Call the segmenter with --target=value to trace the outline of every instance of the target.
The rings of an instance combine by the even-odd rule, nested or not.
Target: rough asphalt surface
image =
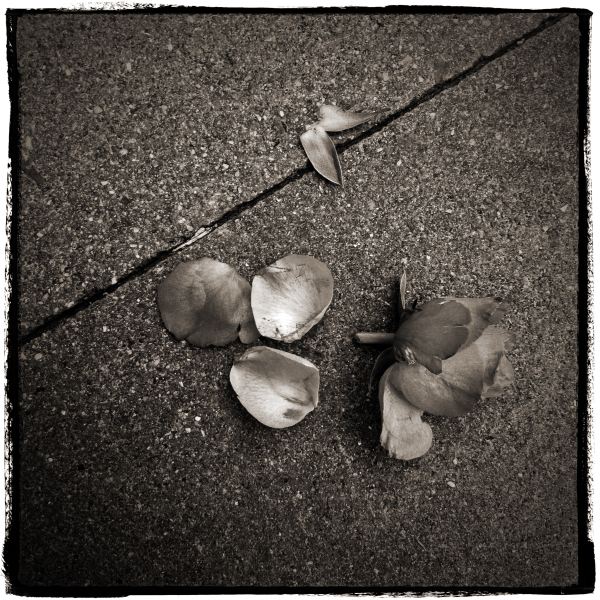
[[[577,435],[578,102],[579,24],[576,15],[569,15],[341,154],[346,188],[333,187],[311,171],[223,227],[20,348],[20,582],[31,585],[570,586],[578,579],[576,487]],[[397,109],[428,88],[535,28],[549,15],[537,13],[490,15],[327,14],[99,15],[94,14],[22,16],[17,24],[22,136],[30,136],[30,160],[44,182],[22,176],[20,202],[20,327],[24,332],[95,287],[104,284],[305,164],[297,138],[323,101],[354,107]],[[243,410],[227,380],[232,361],[246,349],[240,342],[223,349],[196,349],[175,341],[161,325],[155,288],[180,261],[209,256],[229,263],[250,280],[259,269],[290,253],[310,254],[329,265],[335,280],[334,300],[323,321],[301,340],[290,345],[264,342],[312,360],[321,370],[320,406],[302,422],[288,430],[268,430]],[[435,432],[432,450],[409,464],[388,458],[378,444],[380,426],[377,399],[368,397],[368,377],[377,352],[351,343],[353,331],[390,330],[396,285],[405,258],[412,297],[501,295],[509,305],[504,324],[518,336],[510,357],[516,372],[515,387],[459,419],[426,417]]]

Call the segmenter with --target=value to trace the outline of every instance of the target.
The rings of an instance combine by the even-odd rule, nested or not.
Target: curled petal
[[[245,343],[250,343],[258,339],[258,333],[254,324],[250,303],[251,285],[227,264],[206,257],[199,260],[179,264],[158,287],[158,302],[161,316],[168,330],[178,339],[185,339],[191,344],[202,347],[211,345],[222,346],[234,341],[238,336]]]
[[[338,155],[335,146],[323,128],[319,127],[311,127],[300,136],[301,143],[309,160],[318,173],[328,180],[338,185],[342,185],[343,181],[342,173]]]
[[[393,375],[391,384],[399,391],[403,393],[407,400],[413,405],[430,414],[446,416],[459,416],[471,410],[477,400],[478,395],[457,387],[448,384],[440,374],[436,375],[419,363],[409,365],[403,362],[399,362]]]
[[[493,380],[490,385],[484,385],[481,398],[491,398],[500,395],[506,387],[510,386],[514,381],[514,371],[512,366],[504,354],[501,358]]]
[[[379,383],[379,399],[382,416],[382,429],[380,439],[381,444],[391,456],[403,460],[409,460],[417,458],[425,454],[431,447],[433,438],[431,427],[421,420],[422,411],[411,405],[394,386],[389,383],[390,375],[398,365],[388,368]]]
[[[332,300],[333,294],[333,277],[325,264],[310,256],[289,255],[266,267],[254,277],[252,284],[251,303],[257,328],[261,335],[285,342],[291,342],[299,339],[322,319]]]
[[[396,363],[393,348],[390,347],[381,352],[378,356],[375,363],[372,368],[370,377],[369,388],[369,395],[374,386],[378,381],[380,382],[382,377],[389,368]]]
[[[320,116],[320,121],[313,126],[319,127],[329,132],[338,132],[355,127],[378,116],[383,111],[367,112],[359,112],[345,111],[333,105],[322,105],[319,110]]]
[[[398,357],[408,355],[437,375],[441,372],[441,363],[477,340],[488,325],[498,323],[504,314],[505,310],[499,299],[491,298],[441,298],[432,300],[408,316],[399,326],[394,344]]]
[[[241,403],[252,416],[265,425],[274,428],[285,428],[296,424],[318,405],[319,372],[316,366],[309,361],[286,352],[262,346],[258,346],[247,350],[244,354],[233,366],[230,373],[230,381]]]
[[[498,327],[492,326],[487,328],[475,342],[442,363],[442,372],[436,375],[420,364],[398,363],[390,377],[390,384],[400,391],[409,402],[419,409],[435,415],[458,416],[470,411],[479,398],[497,395],[513,381],[513,371],[505,356],[505,352],[512,344],[512,335]]]

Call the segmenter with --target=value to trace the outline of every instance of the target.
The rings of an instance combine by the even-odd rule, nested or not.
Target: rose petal
[[[491,398],[500,395],[504,390],[504,389],[514,382],[514,371],[512,366],[509,362],[507,358],[503,355],[500,360],[493,381],[491,385],[485,385],[482,394],[481,398]]]
[[[261,335],[274,339],[289,342],[299,339],[321,320],[330,304],[333,296],[333,279],[329,270],[325,264],[310,256],[290,255],[263,269],[254,278],[252,284],[251,303],[257,328]]]
[[[319,372],[316,366],[307,360],[289,353],[262,346],[250,348],[233,366],[230,373],[230,381],[241,403],[252,416],[265,425],[274,428],[285,428],[296,424],[318,405]]]
[[[379,398],[382,417],[382,429],[380,439],[381,444],[393,458],[404,460],[412,460],[425,454],[431,447],[433,438],[431,427],[421,420],[422,411],[409,404],[399,391],[389,383],[390,374],[396,368],[392,365],[384,374],[379,383]]]
[[[222,346],[234,341],[239,335],[244,343],[250,343],[258,339],[258,333],[255,328],[250,303],[250,284],[244,279],[230,266],[224,263],[205,257],[199,260],[179,264],[160,285],[158,289],[158,302],[161,316],[168,330],[178,339],[185,339],[191,344],[203,347],[210,345]]]
[[[320,121],[313,126],[320,127],[329,132],[338,132],[355,127],[379,115],[383,111],[365,112],[361,112],[345,111],[334,105],[322,105],[319,110],[320,116]]]
[[[458,416],[470,411],[478,399],[485,395],[498,395],[504,387],[512,381],[513,372],[504,354],[512,341],[512,335],[499,327],[492,326],[487,328],[475,342],[442,363],[442,372],[437,375],[418,363],[411,365],[399,361],[390,376],[390,383],[414,406],[433,415]]]
[[[343,185],[343,178],[338,155],[334,144],[325,131],[320,127],[312,127],[306,131],[300,136],[300,140],[308,158],[315,169],[318,173],[328,180],[339,185]]]
[[[499,299],[491,298],[440,298],[429,301],[403,321],[397,330],[394,344],[398,356],[406,355],[407,351],[420,363],[436,374],[441,372],[441,362],[473,343],[489,325],[499,322],[505,311]]]
[[[387,370],[396,363],[393,348],[390,347],[381,352],[378,356],[372,368],[369,383],[369,395],[375,384],[381,381],[381,379]]]
[[[396,366],[391,378],[391,384],[413,405],[430,414],[446,416],[459,416],[471,410],[479,396],[448,384],[443,378],[441,374],[437,375],[418,363],[411,365],[400,361]]]

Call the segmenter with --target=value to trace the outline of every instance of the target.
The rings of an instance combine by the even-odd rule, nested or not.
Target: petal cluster
[[[161,316],[168,330],[178,339],[184,339],[196,346],[225,345],[239,339],[244,343],[253,343],[261,335],[285,343],[298,340],[322,319],[333,298],[333,277],[325,264],[310,256],[289,255],[266,267],[255,276],[251,285],[229,265],[206,257],[178,265],[158,287],[158,302]],[[269,427],[282,428],[296,424],[318,405],[319,371],[311,362],[284,351],[260,346],[249,349],[234,365],[230,374],[230,381],[242,405],[258,420]]]
[[[306,127],[306,131],[300,136],[300,140],[307,156],[316,171],[326,179],[338,185],[343,185],[343,179],[340,161],[334,144],[326,132],[340,132],[357,126],[378,116],[382,112],[361,112],[345,111],[333,105],[322,105],[319,110],[321,120]]]
[[[380,382],[379,395],[382,414],[382,426],[381,443],[393,457],[405,459],[416,458],[427,452],[431,444],[431,430],[421,426],[420,415],[424,412],[441,416],[460,416],[473,409],[480,399],[497,396],[514,381],[514,372],[506,356],[513,343],[513,335],[496,325],[505,311],[499,300],[491,298],[468,299],[445,298],[432,301],[423,306],[421,310],[406,317],[395,336],[394,349],[397,362],[387,369]],[[387,365],[390,354],[388,350],[378,363]]]

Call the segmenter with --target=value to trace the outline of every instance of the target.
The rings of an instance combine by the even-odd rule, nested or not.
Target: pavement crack
[[[458,73],[432,86],[401,108],[389,114],[374,125],[353,138],[344,142],[337,146],[338,153],[342,153],[349,148],[359,143],[373,135],[403,116],[442,93],[456,86],[466,79],[477,73],[489,64],[502,57],[520,46],[529,39],[539,34],[568,16],[567,14],[555,14],[543,20],[538,26],[512,41],[500,47],[490,55],[483,55],[469,67]]]
[[[192,236],[154,254],[107,286],[90,291],[69,307],[51,316],[19,337],[18,346],[22,346],[37,338],[111,294],[127,283],[143,275],[160,263],[186,247],[193,245],[228,223],[237,220],[242,214],[304,176],[313,170],[308,163],[296,168],[285,177],[248,200],[236,205],[212,221],[200,227]],[[482,56],[469,67],[450,77],[433,85],[401,108],[392,112],[372,126],[350,139],[336,146],[339,154],[377,133],[400,118],[482,70],[484,67],[514,50],[530,39],[567,17],[569,13],[558,13],[544,19],[539,25],[510,42],[500,47],[491,54]]]

